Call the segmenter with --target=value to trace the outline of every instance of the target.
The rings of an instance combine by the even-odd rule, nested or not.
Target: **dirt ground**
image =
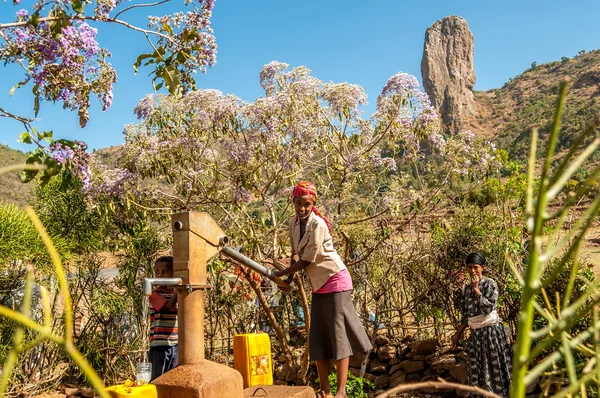
[[[600,276],[600,227],[595,227],[589,230],[581,249],[581,257],[587,262],[589,266],[593,268],[596,276]]]

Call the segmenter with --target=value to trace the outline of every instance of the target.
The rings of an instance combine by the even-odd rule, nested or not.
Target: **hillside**
[[[509,80],[502,88],[481,92],[474,92],[478,116],[466,122],[467,127],[477,134],[493,140],[500,147],[508,150],[512,158],[524,160],[528,153],[530,142],[530,132],[532,127],[539,127],[542,139],[541,146],[544,146],[543,138],[547,135],[554,111],[560,81],[567,76],[572,79],[564,117],[563,130],[558,147],[559,152],[568,147],[575,134],[600,114],[600,49],[589,52],[581,52],[575,57],[540,65],[534,65],[523,73]]]
[[[29,197],[34,188],[34,183],[24,184],[20,180],[21,173],[19,170],[4,174],[0,174],[0,201],[3,202],[15,203],[22,206],[26,204]],[[20,151],[12,149],[4,145],[0,144],[0,167],[25,163],[28,155]]]

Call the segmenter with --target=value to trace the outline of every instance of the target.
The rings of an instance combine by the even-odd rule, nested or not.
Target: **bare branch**
[[[441,381],[434,381],[417,383],[400,385],[389,390],[377,396],[377,398],[386,398],[394,396],[394,395],[402,392],[418,390],[428,388],[433,388],[439,390],[443,390],[454,389],[468,392],[491,398],[502,398],[499,395],[482,389],[478,387],[454,383],[447,382],[440,378]]]

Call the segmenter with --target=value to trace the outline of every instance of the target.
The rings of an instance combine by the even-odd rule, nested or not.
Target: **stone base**
[[[154,380],[153,383],[157,388],[158,398],[243,398],[243,380],[241,374],[237,371],[224,365],[209,361],[204,361],[194,364],[187,364],[178,366],[160,377]]]
[[[315,392],[311,387],[305,386],[286,386],[264,385],[259,385],[247,388],[243,392],[243,398],[250,398],[265,397],[270,398],[315,398]]]

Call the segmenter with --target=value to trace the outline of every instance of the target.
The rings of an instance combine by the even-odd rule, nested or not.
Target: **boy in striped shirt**
[[[150,335],[150,351],[149,355],[152,366],[152,374],[151,381],[175,367],[178,361],[178,329],[177,306],[177,294],[175,290],[159,286],[153,290],[150,299],[150,320],[151,324]],[[173,256],[164,256],[157,259],[154,264],[155,277],[160,278],[173,278]]]

